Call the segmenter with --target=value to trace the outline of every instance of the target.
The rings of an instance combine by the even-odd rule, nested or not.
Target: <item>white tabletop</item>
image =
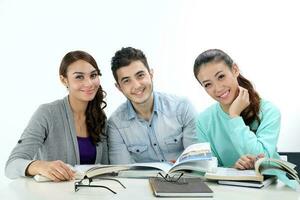
[[[147,179],[127,179],[123,178],[118,179],[126,186],[126,189],[122,188],[119,184],[113,181],[104,181],[96,182],[111,187],[118,194],[114,194],[103,188],[81,188],[78,192],[74,192],[74,181],[57,183],[51,182],[47,182],[39,183],[29,178],[21,178],[9,182],[6,184],[2,184],[0,191],[0,200],[14,200],[18,199],[27,200],[52,200],[61,199],[66,200],[73,199],[89,199],[87,200],[99,199],[103,200],[108,199],[157,199],[153,195]],[[300,199],[300,193],[293,190],[285,186],[280,182],[274,184],[266,188],[260,189],[249,188],[229,186],[220,185],[209,182],[208,185],[214,192],[214,197],[209,199],[214,199],[231,200],[235,199],[252,200],[281,200]],[[178,199],[184,199],[183,197]],[[205,197],[200,199],[206,199]]]

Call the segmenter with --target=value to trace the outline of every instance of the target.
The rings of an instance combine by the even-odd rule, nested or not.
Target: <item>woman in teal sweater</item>
[[[208,108],[198,116],[197,123],[197,133],[201,142],[210,142],[213,154],[218,158],[219,166],[230,167],[234,167],[238,169],[250,169],[254,167],[254,163],[257,158],[265,156],[268,157],[279,158],[276,147],[280,130],[280,111],[271,103],[260,98],[250,81],[241,75],[238,67],[226,53],[217,49],[211,49],[200,54],[196,59],[194,65],[194,75],[200,84],[211,97],[218,102]]]

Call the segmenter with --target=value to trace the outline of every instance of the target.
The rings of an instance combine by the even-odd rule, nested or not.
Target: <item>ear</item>
[[[68,83],[66,78],[64,76],[60,75],[60,80],[65,87],[68,87]]]
[[[152,69],[150,69],[149,72],[151,79],[153,79],[154,70]]]
[[[234,63],[232,66],[231,70],[233,74],[236,78],[239,76],[240,72],[239,67]]]
[[[122,91],[119,84],[117,83],[115,83],[115,86],[121,93]]]

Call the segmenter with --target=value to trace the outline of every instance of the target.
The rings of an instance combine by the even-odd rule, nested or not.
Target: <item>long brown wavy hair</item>
[[[86,122],[88,134],[91,136],[92,140],[95,145],[99,142],[101,142],[103,138],[106,138],[105,130],[107,119],[104,109],[107,105],[103,98],[107,95],[103,89],[100,84],[98,90],[93,100],[89,101],[87,108],[85,112],[86,116]],[[67,72],[69,65],[79,60],[83,60],[91,64],[96,70],[99,76],[101,76],[101,74],[97,64],[95,60],[91,55],[86,52],[77,50],[79,51],[72,51],[66,54],[63,58],[61,62],[59,70],[59,74],[66,78],[67,78]]]
[[[259,95],[255,89],[250,81],[240,74],[237,78],[237,80],[240,86],[247,89],[249,94],[250,105],[243,110],[241,114],[241,116],[243,119],[246,125],[248,125],[252,131],[256,132],[256,126],[253,131],[250,125],[255,121],[257,121],[258,125],[260,124],[259,112],[260,108],[260,99]],[[231,69],[234,64],[233,60],[230,57],[230,56],[221,50],[217,49],[211,49],[206,51],[205,51],[199,55],[196,59],[194,63],[194,74],[196,78],[198,81],[197,76],[199,72],[201,67],[206,64],[209,63],[216,62],[214,63],[223,62]]]

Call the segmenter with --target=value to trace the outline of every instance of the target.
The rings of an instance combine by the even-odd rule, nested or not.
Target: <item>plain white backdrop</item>
[[[4,165],[10,152],[16,143],[31,116],[40,104],[50,102],[63,97],[68,93],[59,81],[58,70],[61,59],[68,51],[80,49],[89,52],[97,61],[102,72],[101,83],[107,94],[106,100],[108,104],[106,111],[108,117],[125,99],[114,85],[114,80],[110,70],[110,60],[114,53],[122,47],[132,46],[143,50],[147,57],[150,65],[154,70],[154,84],[156,90],[188,97],[199,112],[213,102],[196,81],[193,75],[193,63],[198,54],[209,48],[219,48],[224,50],[236,61],[244,75],[253,82],[262,97],[271,101],[279,107],[282,113],[282,126],[278,146],[278,151],[300,151],[300,142],[298,134],[300,130],[299,81],[299,59],[300,33],[299,24],[300,14],[298,1],[254,0],[249,1],[229,0],[223,1],[209,0],[154,0],[150,1],[142,0],[111,0],[107,1],[95,0],[25,0],[0,0],[0,67],[1,71],[0,136],[0,181],[7,181],[4,177]]]

